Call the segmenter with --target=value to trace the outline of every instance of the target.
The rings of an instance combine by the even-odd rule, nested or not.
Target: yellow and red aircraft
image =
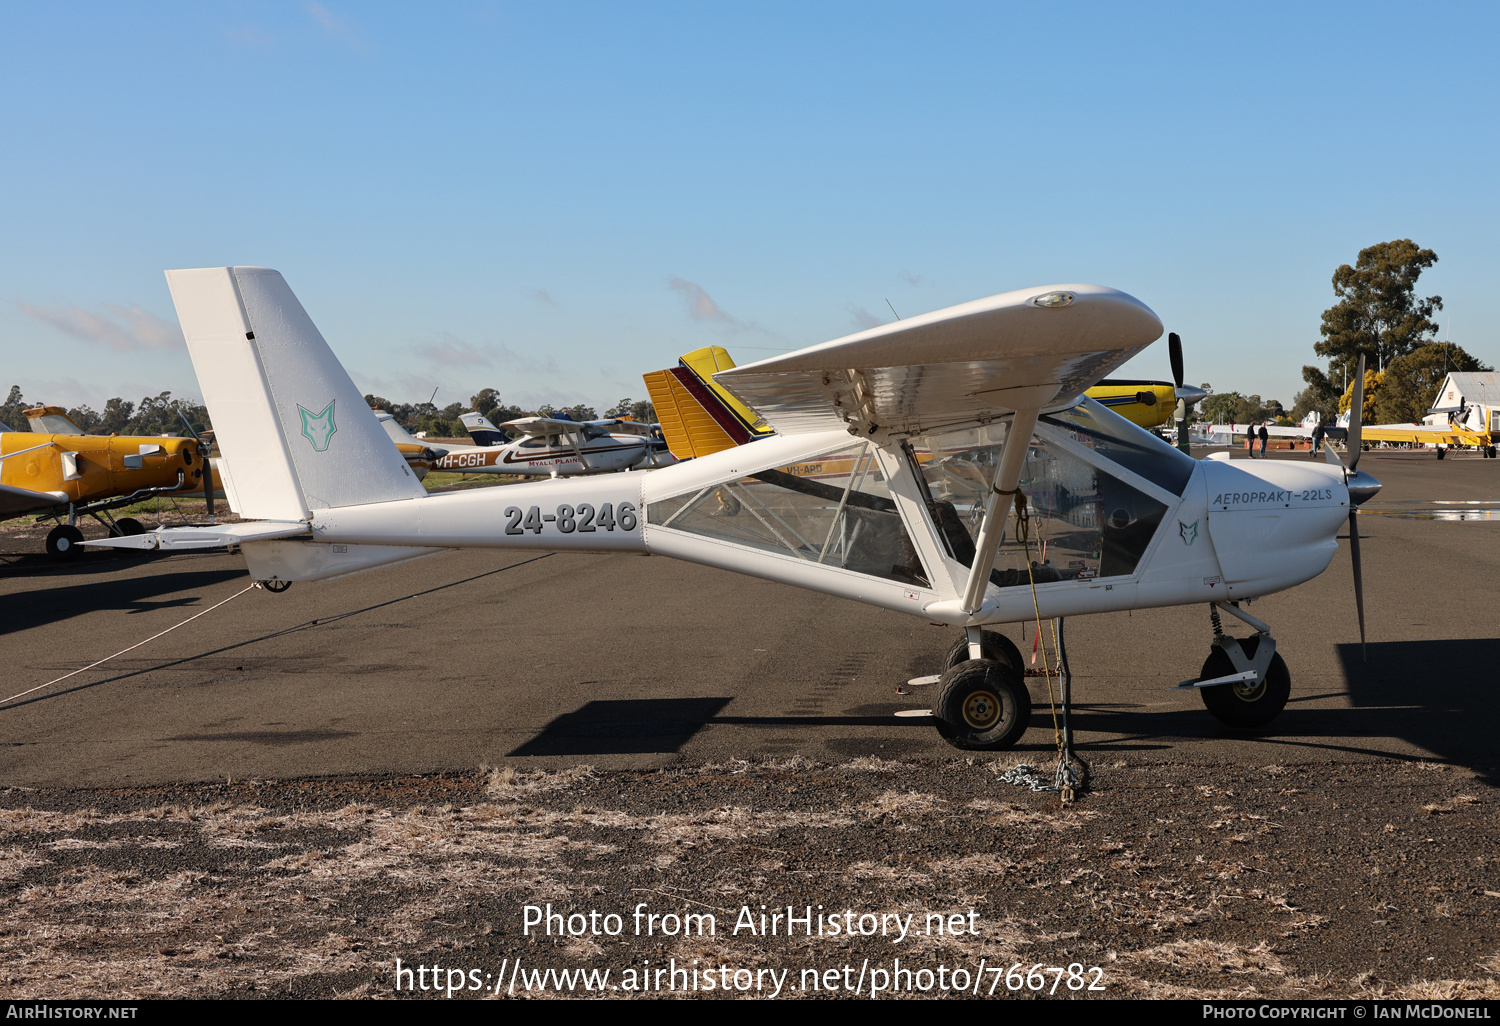
[[[55,558],[70,559],[81,553],[82,532],[76,527],[80,517],[91,516],[107,527],[112,535],[140,535],[146,528],[133,518],[112,519],[108,512],[157,495],[203,492],[206,451],[196,438],[87,435],[57,406],[44,406],[25,411],[31,431],[13,431],[0,423],[0,520],[35,514],[39,520],[51,518],[59,523],[47,536],[46,551]],[[209,478],[210,514],[212,510],[213,476]]]

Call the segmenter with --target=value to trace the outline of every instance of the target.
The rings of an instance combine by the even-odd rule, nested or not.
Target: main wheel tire
[[[981,632],[982,636],[981,644],[984,658],[1009,666],[1021,674],[1024,669],[1024,660],[1017,646],[1006,636],[994,631],[985,630]],[[945,656],[943,665],[944,669],[949,669],[969,660],[968,642],[966,633],[952,645]]]
[[[51,558],[67,561],[77,558],[83,551],[81,544],[84,536],[79,529],[70,525],[60,525],[49,532],[46,541],[46,551]]]
[[[954,746],[966,750],[999,750],[1012,747],[1025,733],[1031,714],[1031,702],[1020,671],[995,660],[965,660],[943,674],[933,711],[939,733]]]
[[[1290,696],[1290,678],[1284,659],[1277,653],[1272,656],[1264,678],[1258,685],[1226,684],[1198,689],[1206,709],[1224,724],[1237,728],[1253,728],[1266,725],[1281,713]],[[1236,669],[1229,657],[1220,647],[1214,647],[1202,666],[1199,681],[1236,673]],[[1257,636],[1239,642],[1247,657],[1253,658],[1259,641]]]
[[[137,536],[146,533],[146,528],[137,519],[127,517],[116,520],[114,524],[119,536]]]

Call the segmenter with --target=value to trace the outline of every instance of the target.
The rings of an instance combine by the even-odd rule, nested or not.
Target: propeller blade
[[[210,524],[215,524],[215,502],[212,465],[206,454],[207,447],[200,445],[200,454],[203,454],[203,468],[204,494],[206,509]]]
[[[1346,465],[1350,472],[1354,471],[1360,458],[1362,435],[1363,389],[1365,373],[1365,358],[1363,353],[1359,359],[1353,393],[1351,397],[1350,416],[1347,438],[1348,459]]]
[[[1174,384],[1178,389],[1184,385],[1184,363],[1180,336],[1174,332],[1169,334],[1168,342],[1169,346],[1169,352]]]
[[[1362,589],[1362,579],[1358,530],[1357,521],[1358,511],[1356,507],[1351,506],[1349,517],[1349,535],[1355,598],[1361,638],[1362,659],[1366,659],[1366,635]]]
[[[201,437],[188,420],[180,408],[178,414],[180,419],[191,435],[198,443],[198,452],[203,464],[204,496],[210,525],[215,523],[215,513],[212,474],[212,468],[209,457],[210,446],[204,443]]]

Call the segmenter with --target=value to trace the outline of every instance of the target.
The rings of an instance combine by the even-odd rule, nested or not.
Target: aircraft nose
[[[1382,487],[1382,483],[1372,475],[1364,471],[1356,471],[1347,477],[1347,485],[1351,502],[1357,506],[1374,497]]]
[[[1175,394],[1177,399],[1186,401],[1189,405],[1193,405],[1201,401],[1207,397],[1208,393],[1202,389],[1193,386],[1185,385],[1178,385],[1175,389]]]

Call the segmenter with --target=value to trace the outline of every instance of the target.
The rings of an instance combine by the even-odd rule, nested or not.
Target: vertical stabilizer
[[[459,419],[476,445],[481,446],[490,446],[506,444],[510,439],[482,414],[476,411],[471,411],[460,415]]]
[[[219,466],[231,506],[242,517],[279,520],[306,519],[313,510],[417,497],[426,494],[279,272],[265,268],[235,267],[167,271],[166,276],[222,454]]]
[[[753,412],[714,380],[712,374],[735,367],[730,355],[721,347],[707,347],[684,355],[676,368],[649,373],[643,376],[670,452],[679,459],[700,457],[765,437],[772,432]]]

